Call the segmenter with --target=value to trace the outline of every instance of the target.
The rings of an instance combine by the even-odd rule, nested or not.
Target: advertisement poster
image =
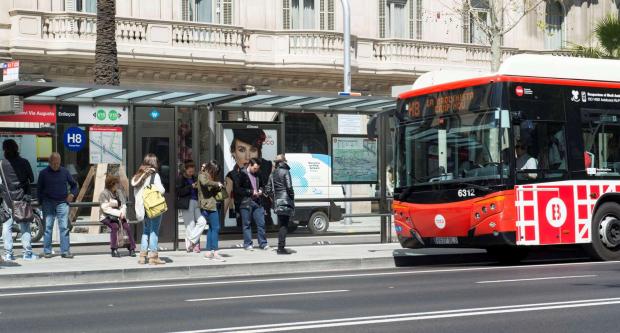
[[[122,128],[120,127],[108,127],[92,126],[89,130],[89,140],[90,164],[100,164],[104,163],[111,164],[121,164],[123,159]]]
[[[377,141],[369,139],[363,136],[332,135],[332,182],[335,184],[375,184],[378,180],[378,170]]]
[[[82,124],[105,125],[128,125],[128,120],[129,116],[126,108],[111,106],[99,106],[79,105],[79,123]]]
[[[7,139],[14,139],[19,146],[20,156],[28,160],[34,173],[35,183],[37,182],[39,172],[48,166],[48,161],[52,151],[52,136],[48,133],[28,133],[6,132],[0,132],[0,143]]]
[[[242,166],[248,163],[251,158],[262,158],[261,179],[267,179],[271,171],[270,165],[275,158],[278,152],[278,132],[275,126],[264,126],[252,124],[241,127],[237,126],[233,128],[223,128],[223,141],[222,145],[224,161],[223,170],[223,176],[227,175],[235,166]],[[237,222],[235,218],[230,218],[228,210],[225,210],[225,227],[232,227],[237,226]],[[225,208],[233,209],[233,200],[229,199],[225,204]]]

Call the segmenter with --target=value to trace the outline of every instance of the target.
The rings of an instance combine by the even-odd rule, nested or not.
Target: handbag
[[[146,186],[142,194],[145,211],[146,216],[149,218],[154,218],[160,216],[168,210],[167,204],[165,199],[161,192],[153,187],[154,181],[154,175],[152,175],[149,185]]]
[[[32,222],[34,219],[34,212],[31,204],[29,200],[13,200],[11,197],[10,188],[9,190],[7,179],[4,172],[3,161],[0,164],[0,171],[2,175],[2,179],[6,189],[8,198],[11,202],[11,206],[12,216],[15,222]]]
[[[128,237],[127,233],[123,227],[122,223],[123,221],[119,219],[118,221],[119,225],[119,229],[117,231],[117,248],[121,248],[125,247],[128,243]]]
[[[221,202],[228,198],[228,194],[225,187],[221,187],[215,195],[214,197],[216,201]]]

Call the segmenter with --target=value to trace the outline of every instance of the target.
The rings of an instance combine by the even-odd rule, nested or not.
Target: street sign
[[[123,107],[107,106],[96,106],[96,107],[85,105],[79,105],[79,123],[82,124],[105,125],[128,125],[128,120],[129,116],[127,111]]]
[[[358,92],[339,92],[338,95],[341,96],[352,96],[357,97],[362,96],[362,94]]]
[[[58,105],[56,108],[56,123],[74,124],[78,124],[78,106],[72,105]]]
[[[3,73],[3,82],[16,81],[20,80],[19,79],[19,66],[20,62],[18,61],[12,61],[10,62],[1,64]]]
[[[338,134],[363,134],[362,129],[362,120],[361,115],[349,114],[338,114]]]
[[[77,152],[83,149],[85,145],[87,137],[85,131],[78,127],[69,127],[64,133],[63,138],[63,142],[65,146],[70,151]]]

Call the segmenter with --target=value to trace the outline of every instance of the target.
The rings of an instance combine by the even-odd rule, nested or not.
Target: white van
[[[290,169],[295,195],[295,199],[339,199],[344,198],[344,188],[340,185],[333,185],[331,182],[331,159],[329,155],[317,154],[287,153],[286,156]],[[295,224],[291,226],[290,231],[296,229],[297,225],[307,225],[309,229],[312,233],[323,233],[327,231],[329,226],[329,222],[340,221],[344,212],[344,202],[333,203],[327,202],[296,202],[295,214],[292,219]]]

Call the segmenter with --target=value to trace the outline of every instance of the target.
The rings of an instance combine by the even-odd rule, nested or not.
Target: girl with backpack
[[[159,230],[163,214],[167,208],[163,199],[163,195],[165,190],[158,172],[159,164],[156,155],[150,153],[145,156],[143,161],[138,170],[131,180],[131,184],[134,188],[135,208],[136,217],[138,221],[143,221],[143,229],[139,259],[139,264],[145,264],[147,261],[147,250],[148,252],[148,263],[154,265],[165,264],[165,262],[159,259],[158,252],[158,244]]]

